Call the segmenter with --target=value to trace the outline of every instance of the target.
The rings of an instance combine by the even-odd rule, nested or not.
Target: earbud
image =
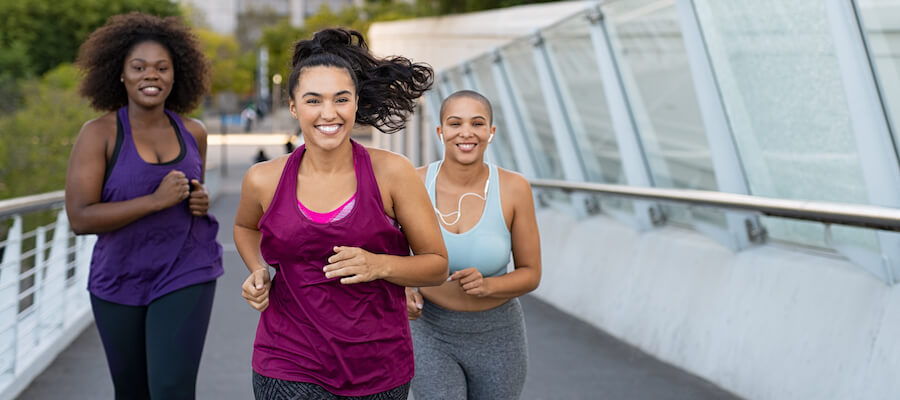
[[[438,136],[439,134],[439,139],[441,143],[444,143],[444,140],[442,134],[439,133]]]
[[[488,143],[491,143],[494,136],[494,133],[491,133],[488,139]]]

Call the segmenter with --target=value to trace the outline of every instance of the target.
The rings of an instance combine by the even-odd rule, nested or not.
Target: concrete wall
[[[756,399],[900,399],[900,347],[893,341],[900,336],[900,286],[889,287],[838,255],[770,244],[734,253],[697,232],[670,226],[641,233],[604,215],[578,220],[563,212],[542,208],[538,213],[545,274],[535,295],[663,360],[693,372],[740,396]]]

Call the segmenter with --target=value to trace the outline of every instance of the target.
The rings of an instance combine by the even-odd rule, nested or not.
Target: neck
[[[471,164],[466,165],[444,159],[442,162],[439,174],[450,183],[454,185],[465,186],[476,184],[483,184],[489,172],[489,168],[482,160]]]
[[[130,101],[127,108],[129,124],[133,127],[145,127],[159,125],[168,125],[168,117],[166,119],[164,105],[160,105],[152,108],[147,108],[137,105]]]
[[[317,147],[307,145],[301,161],[301,173],[330,174],[338,173],[354,168],[353,163],[353,146],[348,139],[335,149],[327,150]]]

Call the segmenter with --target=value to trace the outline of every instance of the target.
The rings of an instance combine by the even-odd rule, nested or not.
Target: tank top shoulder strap
[[[353,147],[353,153],[354,167],[357,179],[357,204],[364,203],[370,203],[373,205],[377,205],[377,209],[383,210],[383,201],[374,172],[374,168],[368,150],[363,146],[351,139],[351,143]]]
[[[300,145],[295,151],[291,153],[286,162],[276,187],[275,192],[269,206],[258,223],[257,227],[262,227],[268,216],[276,212],[279,207],[296,207],[297,177],[300,162],[305,150],[305,145]]]
[[[489,186],[486,202],[485,213],[495,214],[499,215],[499,219],[505,224],[505,219],[503,215],[500,191],[499,172],[497,167],[495,164],[489,163]],[[496,219],[493,215],[489,216]]]
[[[179,140],[188,145],[199,151],[199,147],[197,142],[193,134],[188,130],[186,128],[180,115],[179,115],[172,111],[165,109],[165,112],[170,119],[170,121],[174,121],[175,126]]]
[[[106,165],[103,183],[105,184],[118,160],[121,149],[122,149],[125,135],[123,124],[123,119],[120,114],[126,108],[124,107],[116,111],[116,125],[117,129],[116,137],[112,154]]]

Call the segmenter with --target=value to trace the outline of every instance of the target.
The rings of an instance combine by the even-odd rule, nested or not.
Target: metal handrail
[[[7,217],[16,214],[23,214],[35,211],[51,208],[64,203],[64,190],[45,193],[15,198],[0,200],[0,218]]]
[[[836,203],[771,198],[720,192],[696,190],[652,188],[620,185],[540,179],[532,179],[530,184],[535,188],[585,192],[655,201],[661,201],[753,212],[769,216],[788,218],[877,229],[891,231],[900,231],[900,209],[869,205]]]

